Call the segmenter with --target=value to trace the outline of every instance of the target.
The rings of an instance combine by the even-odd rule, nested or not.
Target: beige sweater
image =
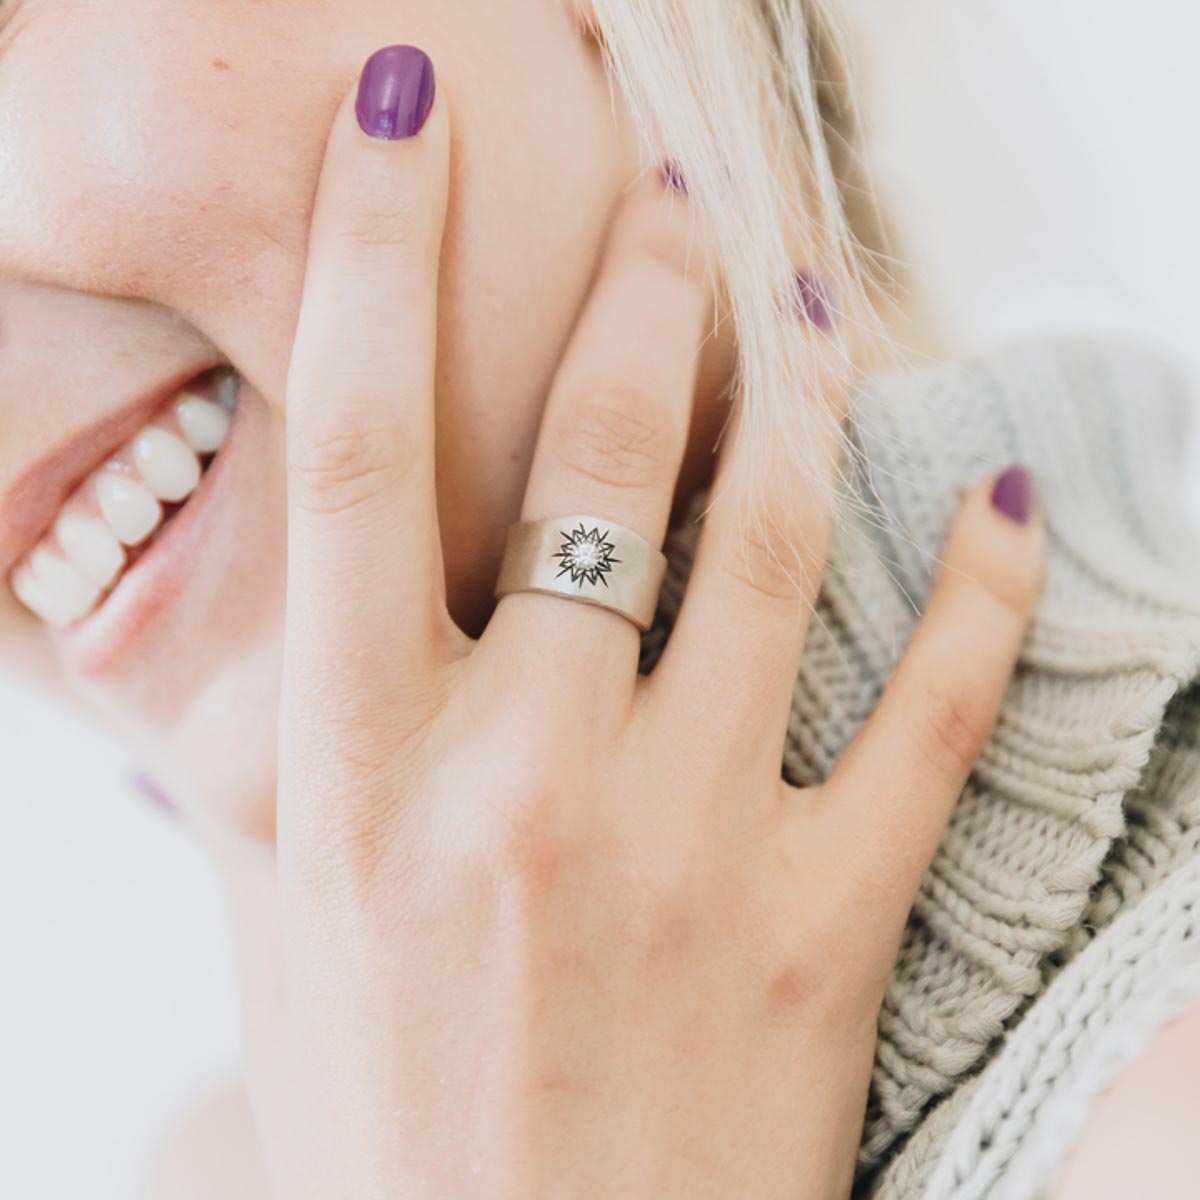
[[[906,643],[931,586],[941,542],[965,486],[1016,461],[1035,468],[1048,513],[1049,550],[1045,591],[997,729],[966,788],[913,909],[880,1017],[877,1056],[860,1158],[860,1193],[889,1197],[1037,1196],[1081,1127],[1093,1096],[1163,1020],[1200,999],[1200,542],[1179,511],[1179,452],[1187,395],[1183,379],[1166,362],[1137,345],[1066,338],[1024,342],[959,365],[869,378],[854,401],[852,428],[863,457],[854,484],[860,504],[846,504],[796,689],[784,773],[797,785],[820,781],[871,710]],[[695,526],[674,534],[660,620],[646,637],[644,668],[657,657],[678,607],[694,548]]]

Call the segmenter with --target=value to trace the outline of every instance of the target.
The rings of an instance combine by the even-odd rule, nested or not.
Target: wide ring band
[[[504,559],[495,592],[497,598],[522,591],[548,594],[613,610],[626,618],[644,632],[652,625],[668,561],[663,553],[646,540],[624,526],[594,516],[574,515],[514,524],[509,528]]]

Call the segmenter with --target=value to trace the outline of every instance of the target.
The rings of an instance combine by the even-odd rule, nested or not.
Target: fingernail
[[[796,299],[800,314],[816,327],[826,332],[832,332],[834,325],[834,312],[835,308],[832,285],[816,273],[806,270],[802,270],[796,273]]]
[[[436,90],[434,69],[429,56],[415,46],[395,45],[380,49],[368,60],[361,75],[356,106],[356,115],[363,132],[376,139],[399,140],[415,136],[424,128],[433,104]]]
[[[668,161],[661,167],[661,173],[664,182],[669,188],[687,197],[688,193],[686,181],[677,165],[673,161]]]
[[[176,806],[151,778],[143,772],[137,771],[131,778],[132,786],[156,807],[170,814],[174,815],[177,811]]]
[[[1032,473],[1024,466],[1012,466],[998,477],[993,488],[991,499],[993,507],[1000,513],[1019,524],[1027,524],[1033,512],[1036,498],[1036,487]]]

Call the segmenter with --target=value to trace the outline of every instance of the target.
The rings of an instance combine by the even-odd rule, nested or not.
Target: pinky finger
[[[834,840],[853,849],[846,861],[862,865],[848,875],[871,873],[864,881],[877,895],[881,878],[893,889],[901,920],[937,847],[957,799],[996,722],[1040,589],[1045,534],[1030,473],[1016,466],[970,492],[953,526],[942,555],[943,567],[916,634],[878,706],[822,789],[822,808],[835,827]]]

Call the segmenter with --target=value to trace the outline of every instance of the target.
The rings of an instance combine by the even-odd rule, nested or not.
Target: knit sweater
[[[824,584],[795,689],[783,771],[797,786],[820,783],[872,709],[904,649],[934,580],[940,546],[965,488],[1016,461],[1035,469],[1047,516],[1047,568],[1043,593],[995,732],[970,777],[914,904],[880,1014],[878,1044],[860,1156],[858,1193],[889,1198],[1039,1196],[1080,1131],[1094,1097],[1168,1017],[1200,1002],[1200,543],[1180,512],[1179,452],[1188,399],[1184,378],[1153,352],[1133,344],[1063,337],[1018,343],[959,364],[867,377],[852,401],[853,503],[842,504]],[[644,640],[643,669],[651,669],[677,615],[699,528],[689,520],[668,539],[669,568],[657,622]]]

